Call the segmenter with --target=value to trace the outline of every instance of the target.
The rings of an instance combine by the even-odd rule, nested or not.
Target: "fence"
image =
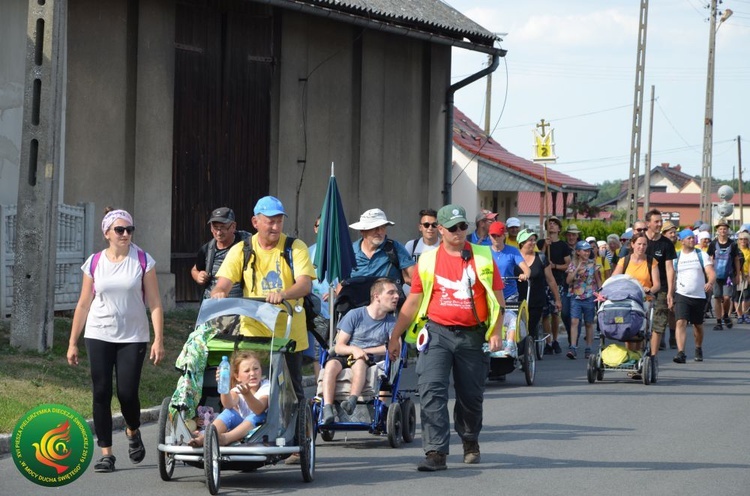
[[[82,274],[80,267],[93,249],[94,219],[94,203],[84,203],[77,206],[59,204],[58,211],[55,280],[55,310],[69,310],[75,308],[80,292],[82,280]],[[12,312],[13,300],[13,273],[15,254],[17,215],[16,205],[4,206],[0,205],[0,318],[9,318]]]

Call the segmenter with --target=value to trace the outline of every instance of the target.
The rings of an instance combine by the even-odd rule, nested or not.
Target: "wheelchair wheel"
[[[330,442],[334,440],[335,435],[335,431],[325,430],[320,430],[320,434],[323,441],[328,442]]]
[[[403,442],[410,443],[415,439],[416,429],[416,408],[414,402],[410,399],[406,399],[401,403],[401,407],[403,422]]]
[[[210,424],[206,429],[204,444],[204,467],[207,486],[210,494],[214,495],[218,493],[220,486],[220,451],[218,433],[214,425]]]
[[[167,439],[171,443],[173,439],[174,431],[173,419],[170,416],[169,408],[171,401],[171,397],[166,397],[162,403],[159,416],[158,429],[158,444],[167,444]],[[158,465],[160,476],[163,481],[167,481],[171,480],[175,465],[174,455],[170,453],[166,453],[162,451],[158,451]]]
[[[313,420],[309,405],[303,402],[299,404],[298,411],[296,431],[296,436],[299,446],[300,462],[302,475],[304,482],[310,482],[314,480],[315,464],[315,448],[313,424]]]
[[[390,445],[394,448],[400,448],[402,441],[403,431],[402,412],[400,403],[393,403],[389,404],[387,415],[387,434]]]

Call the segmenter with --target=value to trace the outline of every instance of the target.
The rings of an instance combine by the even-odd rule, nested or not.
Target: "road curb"
[[[161,406],[157,406],[141,410],[141,422],[144,424],[158,421]],[[0,434],[0,457],[4,457],[5,455],[9,454],[10,450],[12,434]],[[121,430],[125,430],[125,423],[123,417],[119,412],[113,416],[113,431]],[[305,376],[303,379],[303,387],[309,387],[315,385],[315,378],[312,376]],[[92,431],[94,430],[93,420],[89,419],[87,422]]]

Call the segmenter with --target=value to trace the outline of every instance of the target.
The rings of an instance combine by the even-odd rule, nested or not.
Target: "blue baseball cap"
[[[621,235],[621,239],[628,239],[626,240],[632,239],[633,234],[632,229],[631,231],[627,231],[625,232]]]
[[[693,237],[695,236],[694,232],[691,229],[687,228],[678,233],[678,236],[680,240],[685,240],[686,238]]]
[[[578,241],[575,246],[575,250],[590,250],[592,249],[591,244],[585,241]]]
[[[270,217],[281,215],[287,216],[284,209],[283,205],[280,200],[272,196],[267,196],[258,200],[254,208],[254,215],[259,215],[261,214],[265,216]]]

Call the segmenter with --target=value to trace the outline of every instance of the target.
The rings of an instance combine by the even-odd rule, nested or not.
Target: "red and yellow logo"
[[[78,478],[86,469],[90,463],[92,456],[91,442],[93,438],[89,426],[80,414],[63,405],[51,404],[43,404],[29,411],[19,420],[13,433],[12,451],[14,461],[19,471],[30,481],[43,486],[54,487],[68,484]]]

